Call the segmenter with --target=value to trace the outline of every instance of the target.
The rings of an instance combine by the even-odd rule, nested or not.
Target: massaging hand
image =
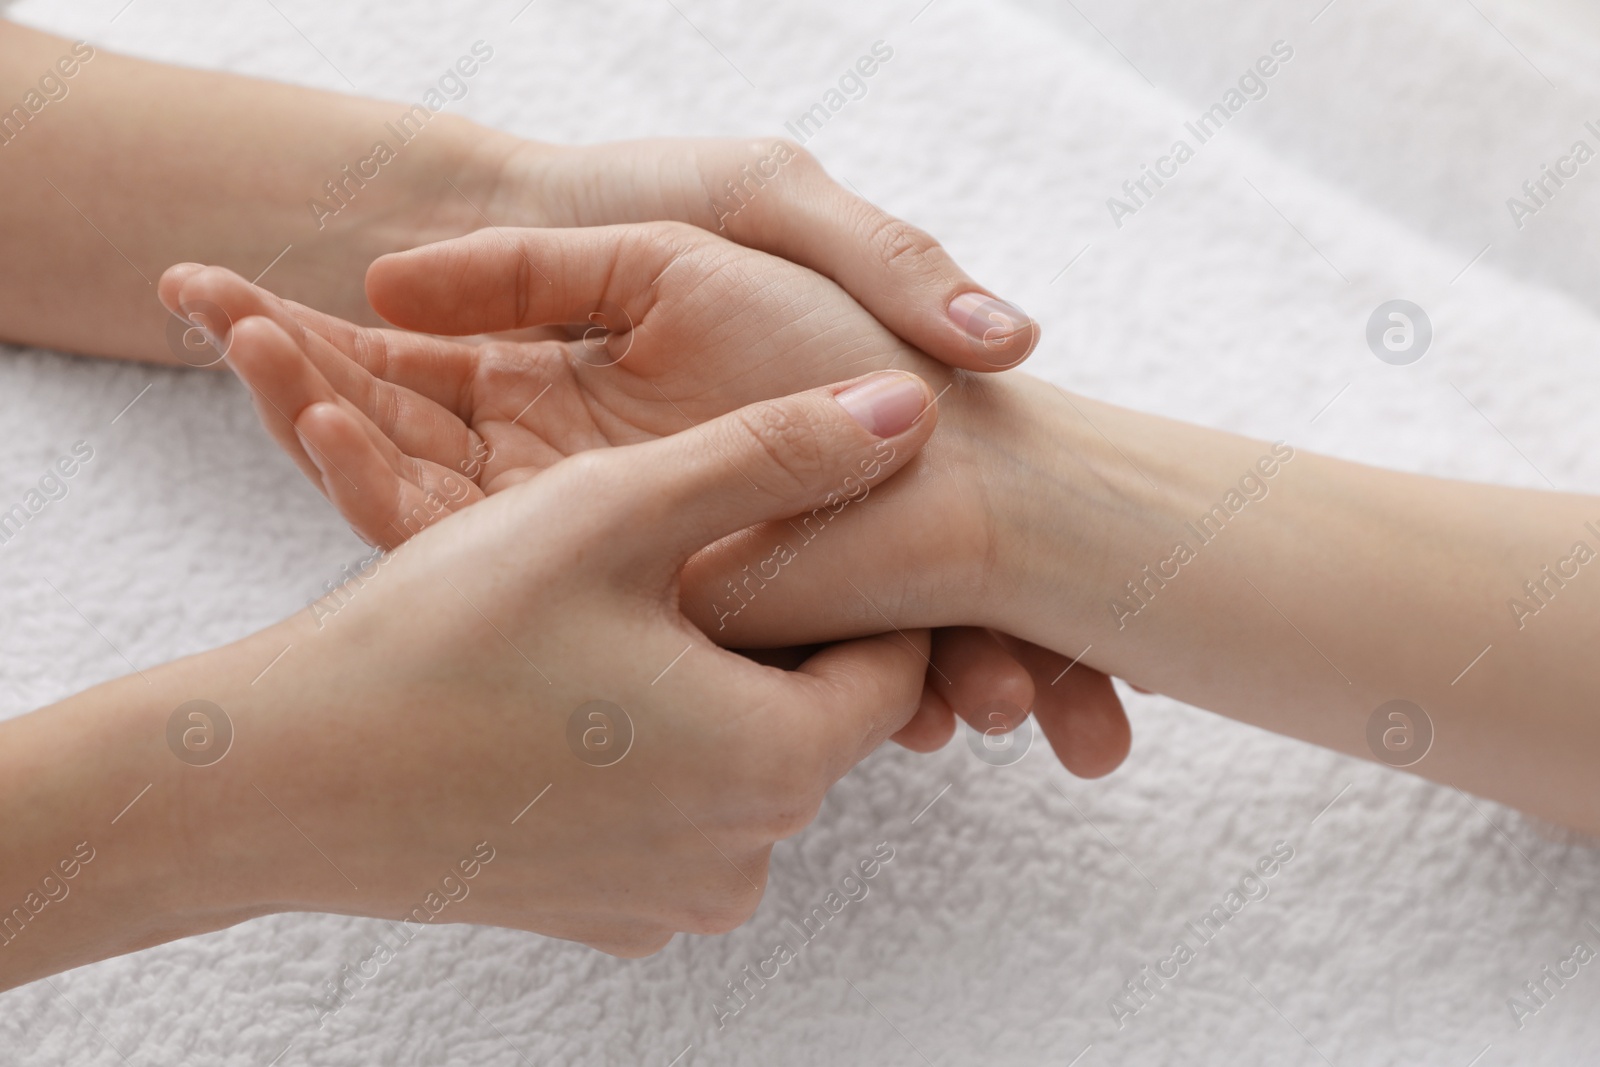
[[[298,666],[216,698],[233,716],[234,748],[211,774],[234,799],[190,816],[200,837],[213,822],[235,842],[252,841],[241,891],[272,906],[397,917],[450,896],[441,876],[465,858],[475,871],[464,899],[444,904],[438,919],[510,926],[581,941],[621,956],[654,952],[676,931],[721,932],[748,918],[762,894],[771,846],[810,822],[826,789],[912,716],[925,673],[926,633],[890,634],[832,645],[789,673],[717,648],[678,608],[678,577],[689,555],[733,530],[817,506],[840,481],[892,450],[871,483],[883,482],[933,433],[933,413],[915,418],[933,395],[914,375],[885,374],[749,407],[662,440],[575,456],[407,542],[321,630],[303,613],[260,641],[262,648],[291,642]],[[314,434],[355,429],[332,404],[314,404],[301,417]],[[288,335],[263,317],[236,326],[238,343],[287,345]],[[293,829],[256,795],[255,786],[293,820]]]
[[[255,391],[264,422],[367,540],[391,546],[441,514],[526,478],[566,453],[659,436],[704,421],[755,397],[809,387],[874,366],[912,367],[942,388],[951,373],[898,340],[827,280],[785,261],[743,249],[687,226],[657,225],[587,230],[491,231],[378,261],[369,274],[369,294],[379,310],[404,325],[442,332],[475,333],[590,320],[571,340],[467,345],[411,334],[357,329],[281,302],[224,271],[178,266],[162,282],[168,307],[215,305],[229,322],[263,314],[280,322],[293,343],[271,348],[231,339],[230,362]],[[917,493],[887,492],[829,528],[830,549],[807,549],[797,575],[828,559],[843,561],[830,572],[773,584],[748,610],[719,583],[715,566],[696,566],[685,609],[726,644],[775,645],[879,631],[918,616],[957,622],[962,599],[982,596],[983,566],[991,551],[978,442],[935,447],[931,464],[916,471]],[[986,631],[966,628],[938,634],[924,713],[899,740],[919,750],[939,746],[953,728],[952,707],[981,731],[1017,724],[1011,716],[995,717],[995,701],[1035,710],[1068,767],[1086,775],[1110,771],[1126,752],[1126,723],[1107,678],[1040,648],[1016,645],[1009,653]],[[317,401],[338,402],[348,419],[342,428],[300,425],[297,414]],[[963,400],[981,391],[981,379],[958,384]],[[904,574],[923,575],[908,598]]]

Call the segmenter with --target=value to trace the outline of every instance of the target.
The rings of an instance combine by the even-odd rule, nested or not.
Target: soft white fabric
[[[933,230],[975,275],[1040,316],[1048,339],[1030,369],[1104,399],[1383,465],[1527,486],[1598,492],[1600,162],[1592,162],[1519,232],[1504,201],[1600,120],[1600,38],[1515,0],[1318,1],[985,0],[592,2],[460,5],[412,1],[225,5],[144,0],[61,5],[31,0],[14,17],[150,57],[410,100],[480,37],[497,55],[456,108],[480,120],[550,140],[780,132],[880,38],[895,57],[809,145],[860,193]],[[1128,764],[1105,782],[1074,781],[1040,748],[1009,769],[981,764],[960,739],[932,758],[885,749],[835,789],[815,826],[775,851],[770,892],[753,922],[726,938],[680,938],[656,958],[629,963],[508,930],[430,929],[320,1031],[309,998],[375,946],[377,921],[284,915],[72,972],[0,999],[0,1063],[267,1065],[629,1063],[812,1064],[1565,1064],[1590,1061],[1600,1029],[1600,965],[1587,966],[1519,1031],[1506,1000],[1581,939],[1598,950],[1597,854],[1491,804],[1162,700],[1130,695],[1136,743]],[[362,548],[258,428],[233,380],[15,351],[0,362],[0,506],[9,506],[72,441],[89,440],[97,456],[61,500],[0,551],[0,709],[14,715],[109,677],[219,644],[296,610]],[[1138,215],[1116,229],[1105,202],[1281,38],[1295,57]],[[1295,856],[1192,964],[1119,1030],[1108,1002],[1280,840]],[[879,841],[896,850],[864,899],[850,905],[720,1032],[713,1005]],[[1409,368],[1380,364],[1362,339],[1368,313],[1395,296],[1422,304],[1437,330],[1432,352]],[[1372,626],[1383,627],[1383,590],[1373,590]]]

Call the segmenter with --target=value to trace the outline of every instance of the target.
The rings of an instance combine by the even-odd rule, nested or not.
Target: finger
[[[905,728],[919,709],[928,665],[929,634],[925,629],[879,635],[830,645],[788,676],[807,698],[790,704],[790,735],[809,738],[809,754],[832,783],[891,736]]]
[[[322,490],[357,534],[369,543],[389,551],[449,514],[483,498],[483,491],[462,475],[435,466],[408,479],[400,477],[381,454],[348,406],[320,403],[304,409],[296,423],[296,430],[319,469]]]
[[[322,365],[327,348],[309,344],[303,333],[317,335],[354,367],[365,370],[370,376],[430,395],[418,385],[438,393],[434,400],[449,407],[449,401],[465,391],[475,362],[470,347],[430,336],[362,327],[280,297],[225,268],[186,263],[173,266],[163,274],[159,289],[163,303],[176,315],[184,304],[207,302],[219,307],[233,322],[253,314],[271,318],[307,349],[308,354],[345,396],[364,383],[359,377],[346,382],[340,376],[351,371],[335,365]]]
[[[352,399],[360,397],[371,407],[380,407],[386,395],[381,383],[417,394],[465,420],[471,413],[463,401],[472,395],[471,387],[479,366],[479,352],[472,346],[419,333],[358,326],[284,299],[282,306],[305,330],[321,338],[364,373],[351,379]]]
[[[714,239],[690,226],[664,223],[560,230],[495,228],[381,257],[369,267],[366,284],[369,301],[382,317],[402,328],[441,334],[462,335],[517,330],[539,325],[589,323],[611,334],[624,334],[643,318],[656,282],[681,256],[714,246]]]
[[[653,581],[664,568],[675,578],[688,556],[722,536],[764,520],[788,516],[858,497],[903,465],[929,439],[937,415],[927,383],[913,374],[885,370],[844,383],[752,405],[658,441],[587,454],[566,462],[571,476],[583,479],[586,493],[596,484],[607,484],[613,506],[604,519],[609,527],[651,531],[651,537],[627,539],[613,556],[620,573],[638,575],[642,567]],[[593,478],[595,463],[605,465],[605,478]]]
[[[1070,772],[1083,778],[1096,778],[1110,773],[1124,761],[1131,746],[1131,728],[1122,704],[1109,677],[1083,663],[1077,662],[1031,643],[1012,638],[1002,638],[1004,646],[1032,672],[1035,682],[1034,717],[1057,757]]]
[[[1020,364],[1037,344],[1040,329],[1030,316],[972,280],[937,241],[921,230],[877,208],[835,182],[812,155],[791,141],[729,141],[713,143],[684,142],[675,154],[671,143],[601,145],[556,154],[547,165],[556,177],[554,187],[569,189],[573,225],[595,226],[654,218],[680,219],[812,269],[833,279],[900,337],[946,364],[986,372]],[[647,152],[655,164],[648,178],[660,188],[653,201],[640,205],[640,152]]]
[[[482,497],[482,491],[463,475],[404,455],[356,409],[337,395],[306,361],[300,347],[275,321],[257,316],[240,320],[233,329],[228,362],[252,389],[260,415],[279,442],[304,468],[359,536],[375,545],[390,549],[450,511]]]
[[[948,627],[934,631],[932,661],[938,672],[934,676],[940,693],[958,717],[980,732],[1010,732],[1025,720],[1034,704],[1035,683],[1032,674],[986,629],[975,627]]]
[[[183,307],[219,310],[225,325],[255,316],[272,320],[292,340],[307,364],[336,394],[352,403],[384,437],[406,454],[456,468],[483,454],[480,442],[455,409],[467,395],[473,361],[467,346],[419,335],[357,327],[280,298],[222,267],[206,267],[188,272],[177,297]],[[432,398],[434,394],[445,398],[445,405]],[[423,392],[411,385],[427,385]]]
[[[300,411],[293,429],[316,467],[318,486],[359,537],[371,544],[390,549],[402,541],[389,531],[389,521],[403,482],[379,455],[353,415],[333,403],[315,403]]]
[[[935,239],[921,229],[891,215],[838,185],[805,150],[796,147],[778,172],[776,196],[763,196],[764,190],[727,192],[727,179],[713,183],[713,201],[718,205],[720,230],[731,239],[807,266],[833,279],[885,325],[915,347],[950,365],[981,371],[1001,370],[1022,363],[1037,344],[1040,329],[1027,313],[974,282]]]
[[[259,316],[238,319],[231,329],[227,344],[227,364],[251,390],[252,398],[261,421],[281,447],[292,457],[313,482],[318,482],[317,467],[294,430],[295,421],[304,409],[314,403],[340,403],[340,397],[304,356],[302,346],[271,319]],[[374,427],[373,438],[382,439]]]
[[[159,299],[168,312],[180,316],[181,292],[183,285],[194,275],[204,269],[203,265],[195,263],[179,263],[168,268],[158,281],[157,291]]]
[[[923,753],[936,751],[947,744],[954,732],[956,719],[953,711],[931,681],[926,680],[917,710],[906,725],[891,735],[890,740],[912,751]]]
[[[315,403],[347,404],[305,357],[303,345],[270,318],[253,316],[241,319],[231,329],[228,346],[228,365],[250,387],[260,419],[280,445],[302,466],[314,483],[319,479],[314,472],[327,464],[309,453],[294,428],[301,412]],[[405,458],[376,428],[358,415],[356,421],[388,462],[398,469]]]
[[[291,404],[287,411],[280,402],[287,387],[280,381],[282,358],[277,351],[283,336],[281,331],[269,331],[264,328],[269,321],[244,319],[241,324],[245,328],[233,331],[229,339],[227,365],[250,389],[252,404],[263,427],[313,484],[321,485],[321,474],[294,429],[294,418],[304,406]],[[315,391],[308,385],[302,387],[308,392]]]
[[[1111,773],[1125,760],[1131,745],[1131,728],[1124,708],[1109,676],[1085,667],[1081,673],[1072,670],[1055,687],[1058,691],[1045,705],[1036,704],[1035,717],[1058,758],[1071,773],[1084,778],[1096,778]]]

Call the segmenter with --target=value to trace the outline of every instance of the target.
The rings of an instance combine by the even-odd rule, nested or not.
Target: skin
[[[634,447],[584,453],[532,485],[508,487],[442,535],[426,532],[383,568],[389,592],[370,586],[332,621],[302,615],[233,645],[121,680],[0,726],[0,901],[0,987],[278,910],[326,910],[398,918],[475,861],[471,894],[436,921],[503,922],[633,956],[660,946],[673,930],[726,930],[755,906],[771,842],[803,825],[825,786],[888,733],[934,748],[950,730],[947,697],[924,691],[935,729],[907,727],[930,653],[959,692],[1022,695],[1039,667],[979,628],[948,629],[933,650],[918,630],[781,657],[791,673],[712,649],[676,608],[674,582],[693,546],[653,543],[659,555],[626,574],[640,522],[663,530],[705,513],[717,480],[694,481],[693,445],[717,438],[710,425],[652,445],[665,468],[637,493],[596,493],[653,469]],[[70,93],[0,136],[0,228],[29,254],[0,260],[0,338],[92,356],[196,363],[192,308],[175,321],[155,298],[155,280],[171,262],[224,263],[305,303],[354,322],[375,323],[362,278],[375,256],[498,223],[565,227],[675,219],[806,264],[848,288],[899,337],[947,365],[986,371],[1021,361],[1038,331],[1017,309],[969,310],[994,296],[963,273],[929,236],[846,193],[799,149],[753,201],[730,214],[720,191],[773,142],[662,141],[572,149],[526,142],[443,114],[335,216],[319,220],[307,208],[344,164],[362,159],[401,106],[142,62],[0,21],[0,99],[19,100],[54,70]],[[813,503],[793,495],[811,478],[842,479],[794,427],[827,428],[790,415],[738,423],[723,450],[753,447],[744,476],[800,447],[797,470],[706,540]],[[572,758],[564,726],[578,692],[636,703],[636,751],[607,775]],[[201,768],[181,761],[165,740],[175,709],[200,695],[225,707],[237,733],[222,762]],[[692,648],[660,686],[639,688],[640,662],[594,664],[606,649],[655,650]],[[530,708],[528,667],[546,656],[569,667]],[[911,457],[933,425],[933,411],[898,439],[880,477]],[[493,824],[526,807],[530,780],[549,783],[541,818]],[[662,516],[677,484],[695,500]],[[206,735],[202,722],[179,718],[180,738]],[[310,427],[340,414],[329,406],[305,413]],[[572,869],[552,878],[551,849]]]
[[[716,649],[695,635],[720,620],[678,593],[704,567],[738,570],[767,547],[744,530],[826,499],[848,473],[803,448],[776,486],[827,474],[808,501],[778,491],[675,544],[641,545],[640,526],[675,531],[721,491],[743,493],[718,454],[654,463],[641,451],[706,440],[694,431],[576,454],[409,540],[391,563],[393,595],[376,582],[322,631],[305,615],[239,644],[102,688],[0,727],[0,806],[7,814],[2,899],[22,902],[94,826],[110,843],[76,875],[76,898],[44,909],[0,954],[7,984],[270,911],[308,908],[396,916],[475,846],[468,830],[523,803],[529,777],[576,784],[557,763],[572,699],[603,683],[634,702],[644,673],[607,662],[528,712],[529,666],[548,655],[589,668],[604,648],[670,652],[684,639],[685,707],[644,718],[639,737],[672,791],[710,783],[679,812],[711,832],[691,835],[659,811],[605,809],[606,791],[583,807],[631,847],[603,869],[642,879],[629,854],[649,855],[661,875],[649,900],[605,895],[590,913],[571,895],[526,893],[538,864],[508,862],[510,888],[481,883],[447,920],[505,922],[632,953],[650,950],[672,929],[725,929],[751,901],[729,901],[769,843],[802,822],[822,787],[880,736],[910,727],[922,670],[919,626],[955,624],[1018,635],[992,639],[1042,692],[1040,659],[1093,650],[1054,683],[1068,694],[1099,669],[1263,727],[1364,756],[1373,708],[1401,696],[1427,710],[1436,738],[1415,772],[1594,833],[1600,826],[1590,767],[1600,750],[1592,647],[1600,587],[1575,578],[1546,591],[1536,618],[1516,620],[1506,604],[1583,537],[1600,500],[1404,476],[1299,453],[1195,560],[1159,584],[1144,575],[1272,446],[1098,404],[1015,374],[961,382],[938,406],[973,462],[948,468],[982,502],[983,567],[955,554],[886,579],[885,552],[898,564],[956,524],[889,483],[841,520],[839,539],[803,555],[737,619],[741,642],[779,643],[852,633],[866,612],[838,579],[854,578],[909,640],[871,637],[823,689]],[[172,358],[149,297],[154,269],[180,259],[232,264],[252,275],[277,252],[329,160],[357,159],[388,112],[314,95],[119,60],[83,72],[72,107],[51,110],[5,151],[0,216],[31,252],[4,265],[0,325],[10,339],[106,355]],[[966,281],[925,236],[830,192],[804,157],[735,217],[721,218],[707,174],[759,147],[661,145],[570,151],[486,138],[441,118],[437,137],[344,213],[304,269],[291,254],[273,268],[273,285],[324,309],[370,323],[358,276],[373,255],[498,220],[572,226],[676,218],[786,256],[842,284],[894,334],[951,367],[995,367],[947,307]],[[163,739],[172,709],[200,692],[238,711],[239,749],[204,771],[174,760]],[[241,167],[223,99],[249,97],[288,180],[262,183]],[[293,421],[309,442],[380,449],[342,402],[303,406]],[[65,41],[7,28],[2,38],[11,90],[65,51]],[[245,349],[312,356],[265,313],[234,324]],[[752,704],[717,705],[739,687],[788,710],[723,748]],[[807,438],[787,431],[749,450],[747,472]],[[307,651],[253,687],[241,683],[294,643]],[[194,108],[183,123],[136,103],[150,96]],[[461,731],[441,708],[481,713],[484,734]],[[1000,337],[1002,363],[1032,346],[1027,330]],[[399,797],[402,832],[363,796]],[[72,174],[118,173],[118,182],[56,183],[68,158]],[[352,869],[331,871],[306,838],[324,840]],[[449,176],[475,211],[444,207]],[[595,864],[582,839],[545,841]],[[1094,743],[1043,725],[1059,749]],[[470,601],[452,602],[433,579],[447,577]],[[162,173],[152,161],[183,159],[187,174]],[[696,324],[701,335],[726,323],[723,309]],[[853,330],[841,320],[831,338],[848,348]],[[711,465],[729,485],[689,477]],[[912,490],[940,480],[907,471]],[[792,427],[792,416],[741,426]],[[777,756],[806,774],[783,778]]]
[[[896,453],[872,482],[890,477],[932,435],[936,412],[916,417],[932,396],[915,376],[890,374],[908,394],[869,432],[845,406],[847,383],[742,409],[687,434],[575,456],[407,542],[331,619],[304,613],[228,647],[113,682],[0,726],[0,801],[8,815],[0,894],[0,988],[77,965],[274,912],[306,910],[386,917],[502,925],[581,941],[620,956],[655,952],[677,931],[724,932],[746,919],[762,896],[771,846],[811,821],[828,786],[913,715],[926,666],[926,631],[836,643],[786,672],[719,649],[678,608],[678,577],[689,554],[735,529],[814,506],[884,445]],[[594,699],[620,705],[633,725],[632,744],[613,762],[613,751],[572,739],[571,718]],[[183,761],[179,752],[204,752],[216,715],[169,748],[169,719],[192,699],[212,700],[232,722],[232,743],[217,760]],[[310,424],[339,416],[328,404],[305,414]],[[66,875],[77,841],[90,857]],[[260,670],[288,645],[284,669]]]
[[[169,265],[187,260],[224,265],[292,299],[354,323],[379,322],[362,289],[366,267],[380,255],[479,229],[485,225],[575,227],[674,219],[807,266],[842,285],[901,339],[948,366],[990,371],[1023,361],[1038,339],[1037,326],[1022,311],[992,300],[980,317],[965,308],[995,295],[966,275],[932,237],[845,191],[803,149],[779,142],[660,140],[571,148],[523,140],[441,112],[331,217],[308,209],[345,166],[365,159],[404,106],[212,72],[188,70],[96,50],[61,82],[68,96],[46,107],[0,147],[0,229],[29,255],[0,257],[0,336],[8,341],[112,358],[208,363],[187,309],[176,323],[155,298],[156,281]],[[1079,710],[1047,684],[1069,661],[1010,652],[995,636],[969,626],[941,637],[926,698],[932,720],[953,729],[952,706],[966,711],[996,697],[1056,718]],[[18,101],[75,49],[71,41],[0,20],[0,100]],[[1083,773],[1106,773],[1121,757],[1108,750],[1074,755],[1069,765]],[[1092,691],[1090,714],[1122,714],[1108,681]],[[904,741],[934,748],[937,735],[912,730]],[[777,173],[752,182],[746,167]],[[745,196],[732,199],[728,184],[743,183]]]
[[[1600,667],[1588,650],[1600,632],[1600,583],[1583,577],[1600,541],[1600,498],[1480,485],[1385,471],[1104,405],[1017,373],[976,377],[913,363],[944,394],[939,437],[891,484],[837,520],[730,619],[714,607],[696,617],[695,595],[771,555],[772,540],[798,537],[788,522],[741,531],[688,563],[684,608],[705,629],[725,624],[736,644],[788,644],[882,627],[982,625],[1195,705],[1359,757],[1385,756],[1419,774],[1592,834],[1600,831],[1600,802],[1591,771],[1600,750],[1600,718],[1591,709]],[[459,332],[578,317],[607,299],[631,310],[636,345],[613,367],[589,367],[571,345],[516,347],[483,363],[560,381],[538,421],[546,445],[576,425],[648,433],[664,406],[635,385],[653,379],[653,343],[693,348],[701,359],[665,369],[659,390],[683,389],[666,407],[681,419],[717,402],[719,344],[771,355],[782,374],[796,348],[846,359],[883,350],[883,328],[826,284],[772,276],[798,269],[731,246],[686,251],[675,232],[635,227],[608,231],[475,235],[379,261],[368,278],[374,304],[409,327]],[[312,330],[269,354],[236,337],[229,357],[261,396],[339,405],[346,435],[317,443],[361,470],[359,494],[325,475],[324,490],[353,515],[369,490],[379,518],[415,493],[433,463],[450,460],[475,412],[470,388],[443,387],[432,404],[396,401],[401,391],[426,392],[432,373],[453,362],[447,341],[386,337],[389,357],[360,369]],[[204,271],[189,280],[264,302],[236,280]],[[1430,724],[1431,746],[1397,754],[1398,735]],[[1420,707],[1403,723],[1382,712],[1395,699]],[[1097,742],[1089,718],[1085,738],[1051,736],[1058,749]],[[411,360],[400,353],[409,344],[447,355]],[[554,279],[520,267],[524,256]],[[1083,685],[1076,668],[1061,683]]]
[[[834,283],[810,270],[680,223],[560,230],[492,230],[379,260],[368,273],[368,293],[373,305],[408,330],[464,335],[543,333],[555,324],[576,323],[571,339],[453,341],[417,332],[361,329],[284,301],[224,269],[181,264],[165,274],[160,290],[167,306],[212,308],[209,330],[254,395],[258,412],[276,439],[369,543],[391,548],[437,519],[528,479],[568,455],[665,436],[766,396],[804,389],[870,367],[909,370],[956,396],[981,389],[984,379],[932,361],[881,325]],[[846,608],[784,618],[761,603],[747,617],[716,559],[749,543],[768,556],[778,542],[803,545],[788,522],[746,531],[689,567],[684,610],[718,640],[735,647],[776,647],[879,632],[891,616],[974,599],[995,548],[981,517],[988,510],[981,447],[956,421],[909,469],[907,478],[828,528],[865,549],[850,552],[864,579],[840,601]],[[937,637],[923,713],[899,740],[921,750],[947,742],[958,714],[980,730],[1016,728],[1031,708],[1045,721],[1058,753],[1074,773],[1097,776],[1120,764],[1130,744],[1126,718],[1107,677],[1084,666],[1069,688],[1049,685],[1072,661],[1022,644],[1009,649],[982,627],[963,626]],[[920,607],[898,603],[903,574],[921,569],[947,576]],[[338,425],[303,426],[301,414],[316,404],[332,404],[344,414]],[[275,343],[261,343],[253,324],[261,318],[276,324]],[[988,665],[998,660],[1023,664],[1015,673],[998,676]],[[915,519],[940,514],[937,526]]]

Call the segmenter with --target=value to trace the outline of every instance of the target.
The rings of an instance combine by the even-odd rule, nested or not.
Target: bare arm
[[[983,372],[1017,364],[1039,336],[1029,316],[973,282],[932,237],[850,194],[798,145],[777,140],[662,140],[566,147],[525,140],[449,114],[447,96],[423,94],[419,103],[387,102],[136,60],[0,20],[0,227],[8,253],[0,267],[0,339],[105,356],[173,361],[153,283],[166,268],[181,261],[226,265],[251,280],[262,276],[280,294],[355,322],[376,322],[362,291],[362,272],[376,256],[489,226],[591,226],[657,219],[686,222],[813,268],[839,282],[888,327],[937,360]],[[497,59],[492,46],[477,41],[446,75],[460,87]]]
[[[154,283],[166,266],[185,260],[224,262],[251,278],[270,268],[270,283],[308,303],[364,322],[374,319],[361,289],[365,268],[375,256],[484,225],[474,206],[488,203],[515,140],[446,114],[414,115],[400,128],[408,106],[137,60],[0,21],[0,232],[6,235],[7,254],[0,258],[0,339],[104,356],[173,361],[166,335],[168,316],[157,300]],[[372,157],[379,141],[389,145],[394,157],[380,165]]]
[[[1092,644],[1087,662],[1145,687],[1277,732],[1397,766],[1415,759],[1426,725],[1409,710],[1410,726],[1385,714],[1369,739],[1369,722],[1389,700],[1410,700],[1431,723],[1433,742],[1412,771],[1583,830],[1600,833],[1600,799],[1592,770],[1600,749],[1600,656],[1600,498],[1459,482],[1377,469],[1121,409],[1034,383],[999,408],[1017,430],[993,437],[1004,444],[993,470],[1008,482],[999,540],[1004,547],[989,610],[1013,632],[1071,655]]]
[[[1600,500],[1387,472],[1097,403],[1020,374],[939,378],[941,368],[913,361],[941,395],[941,432],[913,471],[832,525],[825,546],[791,524],[758,531],[696,558],[685,610],[734,647],[783,647],[894,627],[988,625],[1132,682],[1271,730],[1415,771],[1582,828],[1600,829],[1589,768],[1600,751],[1600,724],[1587,706],[1600,675],[1586,644],[1600,629]],[[532,351],[459,347],[451,353],[402,333],[356,335],[329,322],[320,327],[345,350],[306,330],[295,349],[236,346],[231,363],[269,403],[261,406],[292,456],[303,450],[290,424],[311,401],[340,398],[369,421],[338,455],[337,467],[383,472],[362,480],[371,511],[333,479],[319,482],[353,522],[396,526],[425,491],[386,466],[374,442],[403,429],[404,447],[448,470],[467,470],[471,425],[502,425],[545,387],[560,388],[523,441],[498,437],[496,477],[537,469],[548,440],[574,440],[566,411],[630,411],[635,433],[668,430],[722,385],[691,380],[677,402],[626,407],[652,373],[677,374],[676,353],[689,349],[702,370],[722,358],[789,369],[859,362],[883,332],[860,308],[777,263],[719,246],[688,256],[680,232],[620,227],[611,232],[521,231],[458,240],[384,260],[372,272],[375,302],[414,330],[463,334],[516,322],[557,321],[599,293],[630,300],[633,285],[649,287],[648,332],[623,363],[599,369],[547,347],[539,355],[572,375],[527,383],[525,399],[499,386],[510,375],[482,372],[498,358],[525,368]],[[294,329],[293,310],[221,271],[190,274],[183,290],[227,305],[238,320],[275,316]],[[1060,750],[1093,749],[1123,725],[1119,717],[1067,716],[1044,729]],[[570,305],[554,312],[547,287],[508,288],[523,255],[554,266]],[[1036,671],[1038,694],[1064,692],[1089,672]],[[496,385],[465,404],[446,367]],[[360,353],[382,350],[390,380],[374,388]],[[702,338],[733,323],[735,343],[726,355]],[[411,388],[431,389],[459,410],[432,403]],[[796,321],[806,325],[799,342],[781,338]],[[743,341],[753,335],[779,347],[766,352]],[[666,264],[679,273],[656,285]]]
[[[679,613],[675,576],[697,548],[753,523],[817,506],[886,441],[893,455],[876,477],[890,478],[932,435],[935,420],[916,417],[933,395],[909,374],[816,389],[736,412],[695,432],[574,458],[405,543],[333,617],[306,611],[232,645],[111,682],[0,727],[0,990],[98,959],[272,913],[299,910],[387,917],[407,941],[428,923],[465,922],[530,930],[632,957],[657,952],[677,931],[724,932],[748,919],[760,901],[772,845],[812,820],[828,787],[914,714],[926,669],[926,635],[892,635],[836,644],[784,672],[716,647]],[[355,427],[325,404],[311,418],[336,434]],[[552,525],[553,513],[582,518]]]

